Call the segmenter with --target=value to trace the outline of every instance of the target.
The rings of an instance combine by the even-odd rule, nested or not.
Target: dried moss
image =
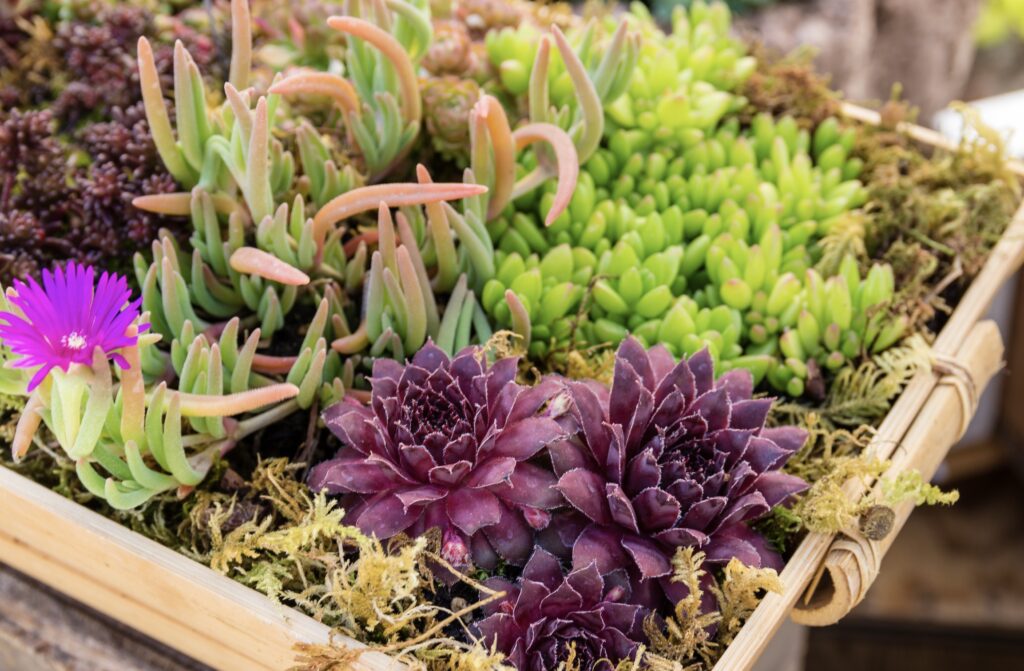
[[[915,505],[951,505],[957,502],[959,498],[959,493],[956,489],[945,493],[940,487],[926,482],[921,473],[915,469],[901,473],[897,478],[882,480],[881,489],[882,500],[890,506],[894,506],[906,501],[913,501]]]
[[[965,140],[953,151],[937,150],[929,156],[903,133],[896,130],[898,123],[912,116],[907,106],[891,100],[883,110],[883,126],[861,130],[854,151],[866,164],[862,177],[870,196],[864,211],[868,218],[865,240],[869,256],[892,264],[899,289],[896,310],[911,317],[914,330],[939,329],[942,320],[936,317],[946,312],[981,269],[989,253],[1009,224],[1020,198],[1020,183],[1008,168],[1004,143],[1000,135],[982,123],[975,112],[960,106],[965,122]]]
[[[725,567],[723,579],[711,588],[719,605],[720,618],[717,641],[723,648],[732,642],[746,620],[753,612],[766,592],[782,593],[783,586],[775,569],[747,566],[734,557]]]
[[[741,94],[747,98],[749,104],[743,115],[748,119],[761,112],[768,112],[775,116],[792,115],[804,126],[813,127],[825,119],[838,113],[839,105],[837,94],[829,88],[827,78],[814,71],[812,64],[814,53],[809,49],[802,49],[783,57],[770,53],[760,45],[755,45],[750,53],[757,58],[758,66],[742,87]]]
[[[9,445],[13,439],[17,423],[21,410],[24,405],[24,399],[21,397],[0,394],[0,444],[5,444]]]
[[[692,666],[711,661],[715,654],[715,644],[712,638],[712,627],[720,620],[718,612],[702,613],[702,601],[703,595],[702,582],[706,574],[702,567],[705,556],[703,552],[695,552],[693,548],[680,548],[673,559],[673,574],[670,581],[685,585],[690,593],[676,604],[674,614],[662,622],[654,615],[648,617],[644,624],[644,630],[649,640],[650,653],[668,660],[689,666],[683,668],[700,668]]]
[[[705,554],[690,548],[680,548],[673,559],[673,574],[670,580],[687,586],[688,595],[677,603],[673,616],[663,620],[652,615],[644,623],[644,630],[649,639],[649,646],[643,653],[641,663],[636,667],[660,671],[705,671],[712,668],[724,649],[730,644],[767,592],[781,593],[782,585],[775,570],[747,566],[734,557],[717,576],[709,576],[703,568]],[[706,611],[706,591],[711,593],[718,610]]]

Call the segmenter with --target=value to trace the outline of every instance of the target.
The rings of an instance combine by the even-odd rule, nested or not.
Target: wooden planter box
[[[218,670],[280,671],[294,665],[294,645],[301,642],[365,647],[357,642],[331,633],[329,628],[234,581],[6,469],[0,467],[0,561]],[[980,321],[997,289],[1015,272],[1024,254],[1024,210],[1023,206],[936,340],[933,348],[940,366],[914,377],[885,419],[867,452],[893,463],[891,474],[913,467],[930,477],[973,414],[973,402],[1001,364],[1002,342],[994,324]],[[881,558],[913,507],[900,506],[892,532],[880,542],[867,541],[854,532],[836,535],[810,534],[803,540],[781,574],[784,593],[767,595],[715,667],[715,671],[745,671],[751,667],[788,614],[808,625],[835,622],[855,604],[870,584]],[[367,652],[353,665],[357,670],[376,671],[405,669],[404,665],[380,653]],[[935,132],[909,125],[905,130],[914,139],[935,146],[947,144]],[[843,114],[866,123],[878,123],[875,113],[847,105]],[[849,496],[857,499],[866,493],[863,485],[848,485]]]

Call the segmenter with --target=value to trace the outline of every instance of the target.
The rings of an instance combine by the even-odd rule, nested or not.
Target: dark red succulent
[[[619,661],[633,657],[643,640],[642,623],[645,611],[641,606],[629,604],[629,581],[622,568],[603,575],[594,563],[579,567],[564,576],[560,560],[544,550],[537,547],[516,584],[501,578],[487,580],[488,587],[506,592],[507,596],[489,608],[490,615],[476,624],[485,644],[502,652],[518,671],[547,671],[555,669],[568,658],[571,646],[579,669],[611,671]]]
[[[593,382],[568,382],[578,432],[573,437],[548,447],[559,481],[557,486],[586,526],[571,544],[574,566],[596,565],[602,574],[625,567],[632,578],[634,600],[652,606],[660,602],[662,589],[672,602],[686,595],[683,586],[668,579],[672,572],[671,560],[678,547],[696,546],[706,553],[708,564],[724,563],[735,557],[749,565],[780,568],[781,560],[748,524],[807,486],[801,479],[778,470],[805,441],[806,432],[795,428],[764,428],[772,399],[752,399],[752,379],[747,371],[735,370],[715,380],[712,359],[706,350],[678,363],[662,346],[646,351],[635,339],[627,338],[618,349],[611,390]]]
[[[144,212],[133,207],[131,199],[140,195],[171,192],[179,189],[158,159],[141,104],[124,109],[111,108],[109,120],[85,125],[71,138],[59,134],[52,110],[0,113],[0,283],[30,274],[56,260],[74,259],[83,263],[103,265],[116,269],[123,267],[139,247],[149,245],[161,227],[184,234],[186,220]],[[88,154],[91,161],[84,166],[73,160],[79,152]]]
[[[146,9],[126,4],[102,8],[93,19],[62,22],[54,39],[54,46],[63,59],[64,67],[70,80],[69,86],[59,94],[55,107],[60,111],[57,116],[72,126],[94,108],[108,109],[112,106],[128,106],[139,99],[138,71],[135,60],[135,43],[139,35],[152,34],[152,17]]]
[[[430,342],[404,365],[385,358],[374,361],[370,407],[347,401],[333,405],[324,412],[325,424],[343,443],[336,457],[315,467],[308,478],[311,489],[353,495],[345,503],[349,519],[366,532],[384,540],[403,532],[416,536],[438,526],[442,531],[444,558],[456,565],[465,565],[471,557],[478,566],[494,567],[499,559],[521,565],[534,547],[534,530],[548,525],[549,510],[563,504],[552,472],[529,461],[547,445],[565,435],[548,405],[561,386],[556,380],[546,380],[530,388],[515,383],[518,360],[509,357],[488,365],[482,349],[468,348],[451,358]]]

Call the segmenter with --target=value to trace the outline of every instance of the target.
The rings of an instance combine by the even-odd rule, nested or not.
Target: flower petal
[[[460,485],[463,481],[472,471],[472,465],[469,461],[461,460],[454,463],[441,465],[430,469],[428,475],[429,481],[433,484],[445,487],[455,487]]]
[[[583,531],[576,540],[572,548],[572,563],[574,567],[584,567],[594,562],[600,574],[605,574],[625,565],[628,559],[621,544],[621,534],[613,529],[592,524]]]
[[[775,442],[764,437],[754,437],[750,438],[744,457],[755,471],[762,472],[780,468],[788,458],[791,453],[778,446]]]
[[[564,439],[555,441],[547,446],[547,451],[551,459],[555,474],[560,475],[574,468],[584,467],[591,463],[583,448],[578,441]]]
[[[570,504],[598,524],[610,524],[612,519],[605,492],[605,482],[603,478],[595,473],[586,469],[574,469],[561,476],[556,487]]]
[[[805,430],[794,427],[781,427],[765,429],[761,431],[761,436],[773,441],[780,447],[788,452],[793,453],[802,448],[806,442],[808,434]]]
[[[724,509],[728,502],[728,498],[720,496],[704,499],[691,506],[682,519],[680,526],[700,530],[706,529],[720,512]]]
[[[520,460],[529,459],[550,443],[564,436],[564,431],[558,423],[551,419],[543,417],[531,417],[505,427],[500,433],[495,443],[493,456],[508,456]]]
[[[658,385],[673,369],[677,364],[677,360],[662,343],[649,348],[647,352],[655,379]]]
[[[485,389],[489,410],[493,413],[494,404],[503,389],[510,384],[514,385],[515,377],[518,371],[518,359],[514,357],[507,357],[495,361],[488,370]]]
[[[350,493],[373,494],[394,489],[399,486],[413,484],[413,481],[397,470],[394,465],[382,459],[372,457],[367,459],[337,459],[324,462],[311,469],[308,486],[315,491],[325,489],[332,493]]]
[[[563,577],[561,563],[554,555],[540,547],[536,547],[523,569],[522,576],[526,579],[541,583],[552,590],[556,589],[561,582]]]
[[[644,388],[640,375],[629,362],[623,359],[617,359],[615,363],[611,393],[608,409],[608,422],[618,424],[627,430],[630,425],[631,420],[640,401],[640,394]]]
[[[456,356],[451,362],[450,370],[464,396],[470,400],[473,404],[481,407],[485,404],[487,399],[486,395],[484,371],[482,364],[470,350],[469,354]]]
[[[373,362],[371,382],[389,380],[397,385],[397,383],[400,379],[403,370],[403,366],[395,360],[388,358],[376,358]]]
[[[616,353],[616,359],[628,362],[639,377],[644,387],[649,390],[653,390],[655,385],[655,378],[653,369],[647,352],[641,344],[633,336],[629,336],[621,342]]]
[[[621,543],[633,560],[640,572],[642,579],[648,579],[655,578],[669,574],[672,569],[669,559],[664,551],[652,541],[638,536],[629,535],[623,537]]]
[[[731,422],[731,428],[757,430],[762,428],[774,401],[769,398],[732,401]]]
[[[414,355],[411,363],[430,372],[449,366],[450,360],[446,353],[440,348],[435,345],[431,339]]]
[[[473,564],[479,568],[490,571],[496,570],[500,563],[500,558],[491,545],[484,532],[480,531],[472,536],[470,540],[470,548]]]
[[[630,501],[619,485],[612,483],[607,483],[605,486],[608,505],[612,518],[616,524],[634,533],[638,533],[639,529],[636,514]]]
[[[600,399],[592,388],[584,383],[574,382],[569,384],[570,394],[573,400],[573,409],[586,444],[593,456],[596,466],[602,466],[606,463],[609,447],[610,437],[605,429],[605,415]]]
[[[688,364],[694,378],[697,397],[703,395],[712,389],[714,385],[714,367],[713,360],[708,349],[705,348],[700,351],[688,359]]]
[[[728,392],[731,401],[735,403],[743,400],[750,399],[753,393],[753,378],[749,370],[738,368],[727,372],[720,376],[716,382],[716,387],[724,389]]]
[[[402,444],[399,449],[402,461],[410,475],[423,482],[429,481],[429,474],[432,469],[437,466],[437,463],[426,447],[419,445],[408,445]]]
[[[651,487],[639,493],[633,500],[633,505],[641,526],[646,532],[651,533],[663,530],[672,526],[676,523],[680,516],[681,507],[678,501],[666,491],[655,487]]]
[[[678,391],[683,397],[684,401],[688,404],[697,396],[696,382],[688,362],[684,358],[660,381],[655,392],[655,402],[660,405],[666,397],[674,391]]]
[[[710,564],[724,564],[735,558],[749,566],[760,567],[761,561],[761,556],[756,547],[746,540],[737,537],[720,534],[713,535],[703,550],[706,554],[705,561]]]
[[[557,393],[563,388],[560,380],[554,377],[545,377],[535,386],[523,388],[515,385],[520,391],[515,397],[507,413],[506,422],[510,424],[533,416]]]
[[[730,426],[730,406],[728,392],[723,389],[713,389],[697,398],[690,407],[689,411],[696,414],[705,419],[709,431],[715,431],[725,429]]]
[[[561,584],[549,594],[541,600],[540,605],[541,614],[547,618],[562,617],[572,614],[583,606],[583,598],[568,582],[561,582]]]
[[[518,463],[513,457],[494,457],[477,464],[472,473],[466,481],[467,486],[479,488],[488,488],[503,483],[508,483]]]
[[[514,608],[513,615],[519,622],[532,622],[535,626],[541,618],[540,605],[542,601],[551,591],[544,584],[523,578],[520,582],[521,591]]]
[[[634,604],[605,602],[602,606],[601,610],[605,626],[627,635],[627,636],[639,626],[642,607]],[[632,653],[628,652],[622,657],[629,657]],[[635,641],[629,641],[635,647]]]
[[[678,479],[665,489],[679,502],[682,508],[688,509],[699,500],[703,497],[703,487],[692,480],[686,479]]]
[[[501,514],[498,523],[483,528],[483,532],[493,548],[505,561],[515,565],[519,565],[526,561],[534,547],[534,530],[529,527],[518,512],[499,502]]]
[[[769,507],[781,504],[791,496],[807,489],[808,483],[796,476],[776,471],[761,474],[753,483],[753,487],[762,493]]]
[[[625,479],[625,488],[628,494],[634,495],[647,488],[656,486],[660,483],[661,469],[651,449],[646,449],[629,461],[626,468]]]
[[[720,528],[756,519],[768,513],[771,509],[761,493],[756,490],[731,502],[724,512],[719,523]]]
[[[406,508],[421,504],[441,500],[448,494],[448,490],[444,488],[428,485],[403,490],[396,494]]]
[[[512,644],[522,638],[523,632],[511,614],[500,612],[491,615],[479,621],[476,625],[480,632],[483,643],[489,648],[494,647],[499,651],[507,655],[511,650]]]
[[[481,529],[498,523],[502,516],[502,506],[496,497],[487,490],[466,487],[450,491],[446,499],[447,510],[450,520],[469,537]]]
[[[356,525],[366,534],[373,535],[382,540],[387,539],[405,530],[415,522],[421,511],[416,508],[407,508],[396,494],[386,493],[376,496],[368,501],[356,521]]]
[[[554,509],[563,505],[564,501],[557,488],[558,481],[554,475],[548,470],[527,462],[519,462],[509,479],[508,485],[501,484],[493,486],[490,490],[501,498],[507,501],[546,510]]]
[[[627,453],[635,452],[649,431],[651,420],[655,410],[653,394],[647,388],[641,388],[639,392],[626,434]]]
[[[605,586],[605,582],[595,563],[590,563],[585,566],[576,568],[567,575],[565,581],[582,597],[582,605],[587,608],[592,608],[603,599],[603,593]]]
[[[658,542],[668,545],[679,547],[700,546],[704,544],[708,537],[705,533],[692,529],[680,527],[676,527],[655,533],[653,536]]]

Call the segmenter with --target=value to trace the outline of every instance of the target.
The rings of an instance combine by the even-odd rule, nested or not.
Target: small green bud
[[[631,311],[630,306],[608,282],[604,280],[599,280],[594,283],[592,291],[593,297],[596,303],[610,314],[621,315],[628,315]]]
[[[613,346],[618,345],[628,334],[627,329],[621,325],[607,319],[599,319],[594,322],[593,328],[594,334],[598,342],[606,342]]]
[[[545,279],[552,278],[559,282],[567,282],[573,277],[574,267],[573,251],[569,245],[564,244],[551,249],[543,258],[540,262],[539,268]]]
[[[778,317],[797,297],[801,289],[800,283],[792,273],[786,273],[778,279],[769,296],[766,311],[770,315]]]
[[[720,288],[720,295],[725,304],[735,309],[744,310],[749,307],[752,297],[752,292],[749,285],[743,280],[737,277],[734,277],[725,281]]]
[[[651,319],[661,316],[668,308],[671,304],[674,298],[669,288],[663,285],[654,288],[644,294],[636,304],[636,310],[638,314],[646,318]]]

